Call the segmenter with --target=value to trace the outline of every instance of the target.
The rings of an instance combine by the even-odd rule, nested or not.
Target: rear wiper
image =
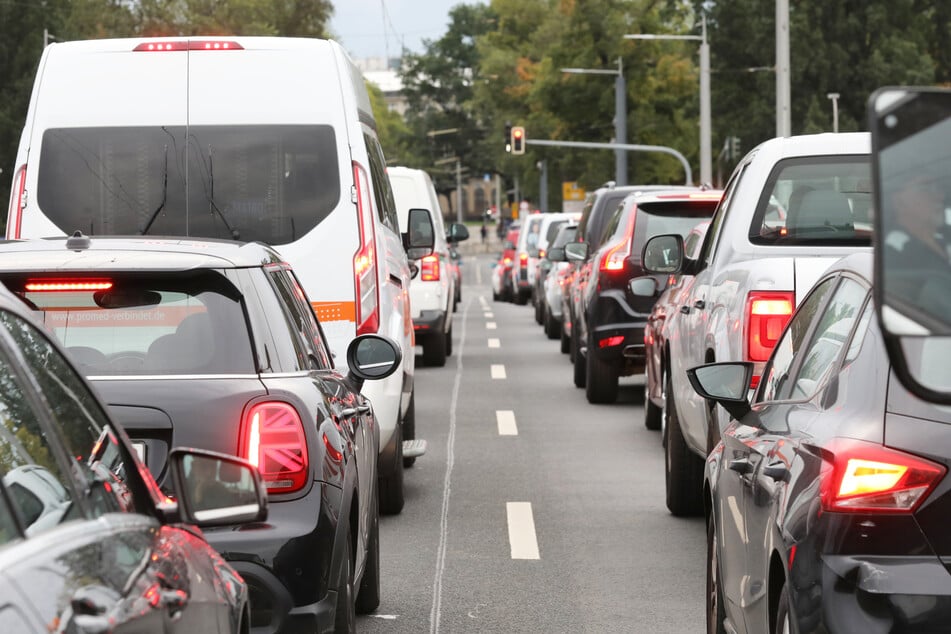
[[[206,195],[207,202],[212,210],[216,213],[232,236],[232,240],[240,240],[240,233],[232,227],[225,216],[217,206],[214,201],[214,183],[213,160],[213,148],[209,145],[209,177],[210,193]]]
[[[163,194],[161,202],[152,214],[144,227],[139,232],[140,235],[145,235],[149,230],[159,214],[163,209],[166,203],[167,199],[168,169],[168,145],[165,143],[164,150],[164,163],[163,186]]]

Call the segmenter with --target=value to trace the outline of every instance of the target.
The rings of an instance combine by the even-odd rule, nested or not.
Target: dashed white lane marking
[[[476,278],[477,285],[482,285],[482,268],[480,267],[476,267]]]
[[[505,366],[502,364],[491,364],[491,379],[505,379],[506,375]]]
[[[507,502],[507,516],[511,555],[511,559],[540,559],[531,503],[527,502]]]
[[[494,318],[494,314],[491,312],[485,312],[484,314],[485,318],[490,319]]]
[[[499,435],[508,436],[513,436],[518,435],[514,411],[508,410],[501,410],[496,411],[498,430]]]
[[[486,322],[486,328],[492,330],[497,329],[497,325],[496,322]]]
[[[486,341],[488,341],[488,347],[491,348],[500,348],[500,339],[496,338],[490,338]]]

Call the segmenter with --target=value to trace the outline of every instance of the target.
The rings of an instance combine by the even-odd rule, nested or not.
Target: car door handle
[[[705,301],[703,300],[696,300],[693,306],[699,310],[703,310],[705,307]]]
[[[686,305],[684,305],[680,307],[680,312],[683,314],[688,314],[692,311],[691,310],[690,306]]]
[[[764,467],[762,470],[763,475],[770,478],[775,481],[781,481],[785,479],[788,473],[787,467],[782,462],[777,462]]]
[[[729,462],[729,469],[734,471],[742,475],[746,475],[752,472],[753,466],[751,462],[745,458],[740,459],[736,459]]]

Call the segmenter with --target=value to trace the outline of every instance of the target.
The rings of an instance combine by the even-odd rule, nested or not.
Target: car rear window
[[[38,174],[38,203],[44,214],[67,235],[79,229],[89,235],[167,235],[233,239],[279,244],[292,243],[326,218],[340,199],[340,179],[334,128],[323,125],[169,126],[57,128],[44,131]]]
[[[629,221],[631,214],[635,214],[634,225],[634,241],[631,253],[640,253],[644,245],[652,237],[668,234],[677,234],[685,238],[697,225],[701,220],[711,218],[719,201],[719,198],[702,198],[694,200],[667,200],[651,202],[638,202],[634,200],[624,205],[612,218],[605,232],[605,242],[609,236],[620,238],[629,231]]]
[[[36,313],[46,329],[59,339],[86,376],[119,375],[247,374],[255,372],[250,337],[239,293],[225,277],[213,272],[199,274],[163,276],[95,275],[50,278],[37,276],[3,280]],[[38,284],[58,285],[43,287]]]
[[[755,244],[782,245],[870,245],[872,229],[871,212],[871,176],[868,156],[799,157],[778,162],[768,180],[758,204],[750,227],[749,238]]]

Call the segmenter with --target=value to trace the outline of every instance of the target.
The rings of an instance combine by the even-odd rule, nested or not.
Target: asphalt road
[[[664,506],[663,455],[658,433],[644,429],[640,380],[623,378],[619,403],[607,406],[588,405],[583,390],[574,387],[568,358],[534,321],[532,307],[491,301],[489,254],[465,257],[462,301],[455,315],[453,353],[443,368],[426,368],[416,356],[417,436],[428,440],[429,452],[405,473],[406,505],[400,516],[381,518],[382,603],[374,615],[358,618],[360,632],[584,632],[679,633],[704,631],[705,529],[701,518],[687,520],[671,517]]]

